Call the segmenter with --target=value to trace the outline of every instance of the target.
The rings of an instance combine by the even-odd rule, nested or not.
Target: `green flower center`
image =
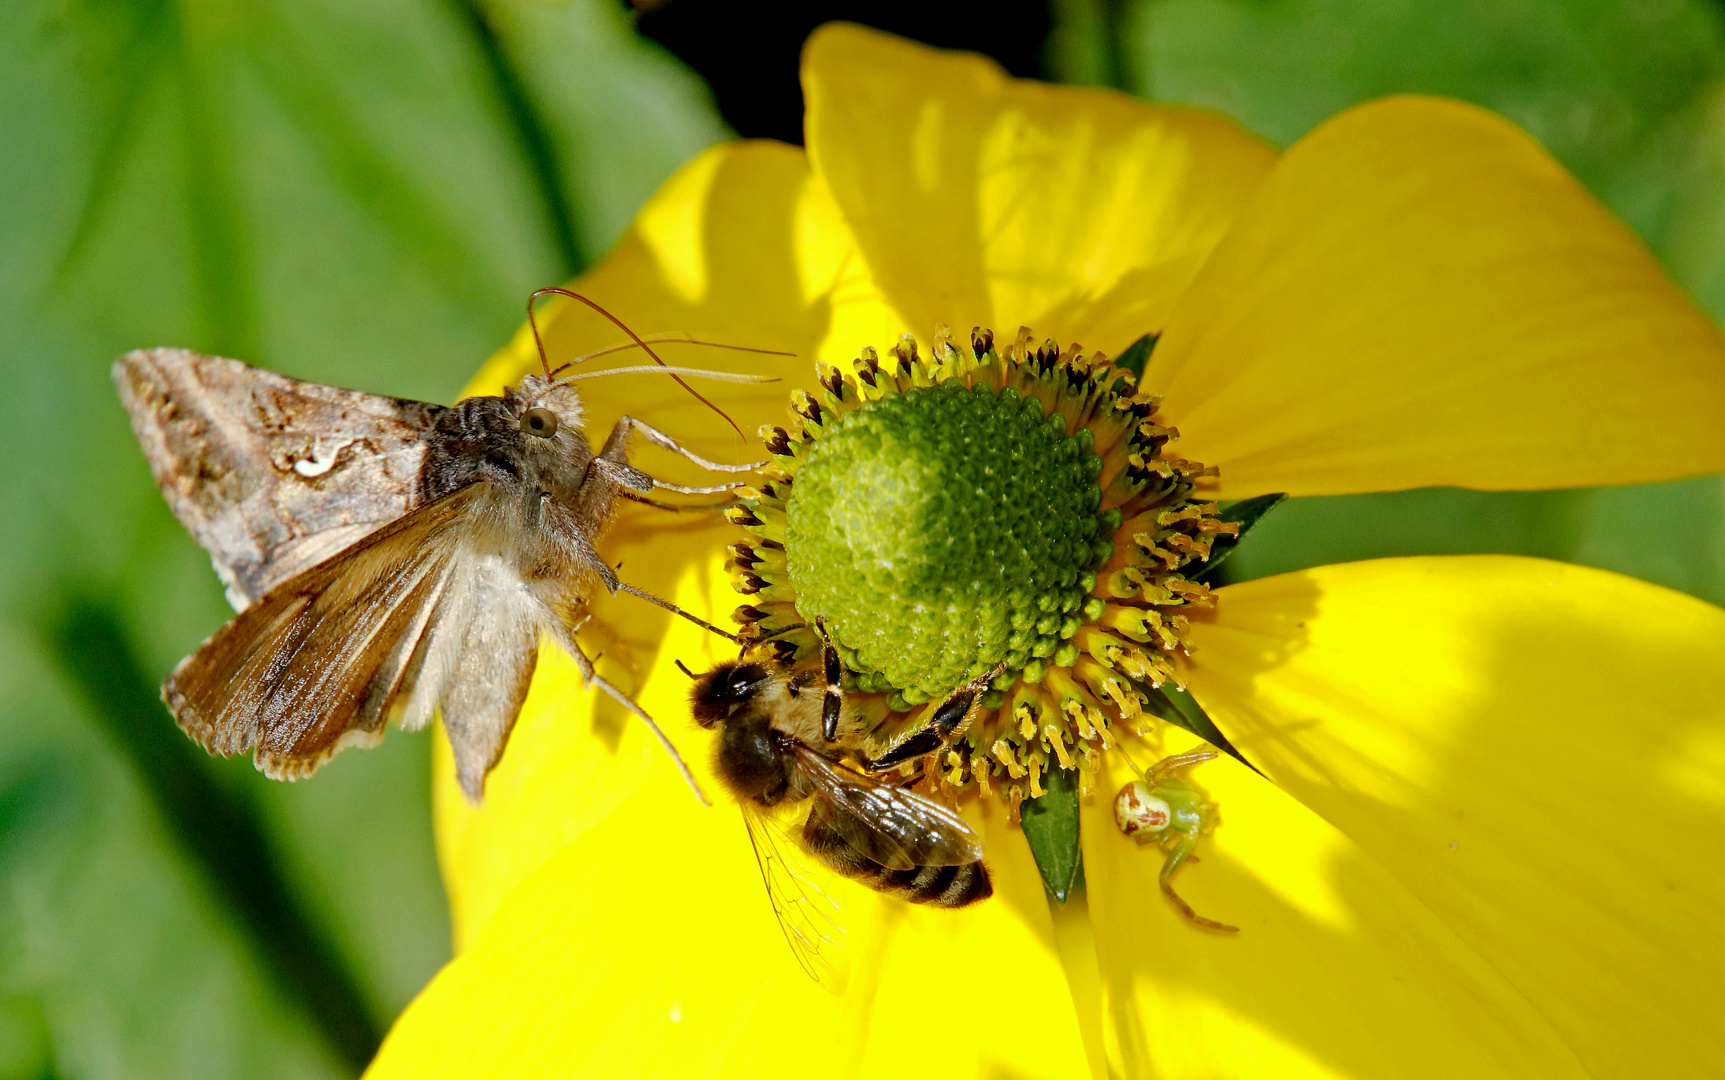
[[[733,584],[750,599],[735,612],[748,657],[784,674],[787,700],[827,681],[822,626],[839,648],[845,718],[832,750],[864,762],[908,763],[918,757],[940,785],[996,792],[1013,806],[1043,794],[1042,777],[1052,769],[1077,769],[1088,790],[1118,727],[1147,732],[1153,691],[1176,678],[1192,611],[1212,605],[1210,589],[1184,572],[1210,558],[1213,539],[1238,533],[1213,504],[1193,499],[1195,484],[1215,471],[1164,452],[1176,435],[1156,414],[1160,402],[1104,357],[1036,340],[1026,329],[1002,349],[984,328],[960,342],[942,326],[925,361],[909,334],[883,358],[866,348],[847,370],[817,364],[818,392],[792,391],[793,427],[761,429],[772,463],[726,514],[749,535],[730,547]],[[992,674],[989,691],[970,699],[953,691]]]
[[[1041,402],[1016,390],[952,381],[871,401],[833,422],[802,463],[786,506],[788,571],[805,617],[823,616],[863,691],[897,691],[908,704],[939,697],[1003,663],[1014,673],[1033,658],[1049,658],[1080,628],[1079,612],[1096,581],[1091,571],[1112,552],[1112,527],[1099,513],[1101,460],[1088,429],[1070,435],[1060,415],[1046,416]]]

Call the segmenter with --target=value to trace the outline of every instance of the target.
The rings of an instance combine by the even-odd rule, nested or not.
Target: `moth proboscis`
[[[344,745],[375,745],[392,715],[410,730],[441,713],[463,792],[477,804],[529,690],[542,632],[559,641],[586,678],[650,726],[699,798],[705,799],[674,747],[632,697],[599,675],[575,638],[594,588],[627,591],[725,634],[664,600],[622,582],[596,551],[620,497],[644,500],[647,493],[718,494],[742,485],[685,486],[657,480],[629,463],[625,443],[634,432],[711,472],[750,473],[762,463],[727,465],[706,460],[635,417],[621,416],[596,454],[588,443],[576,381],[596,375],[647,370],[749,381],[756,379],[666,366],[648,342],[588,298],[560,289],[541,289],[528,300],[553,292],[584,302],[623,329],[637,346],[658,364],[557,377],[539,346],[543,370],[497,396],[471,396],[449,407],[299,381],[232,360],[175,348],[138,349],[114,361],[113,376],[153,475],[175,515],[210,556],[238,613],[173,670],[162,694],[180,727],[213,754],[252,752],[257,768],[280,780],[308,776]]]

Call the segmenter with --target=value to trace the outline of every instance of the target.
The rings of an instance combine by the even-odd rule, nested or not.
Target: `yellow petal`
[[[899,321],[878,306],[838,214],[813,183],[802,152],[774,142],[717,146],[690,163],[657,193],[610,256],[575,286],[642,334],[689,334],[734,345],[790,350],[794,356],[771,356],[679,344],[658,347],[667,362],[776,377],[780,383],[742,385],[689,380],[748,433],[747,441],[665,375],[623,375],[581,383],[589,438],[597,446],[625,412],[646,420],[700,454],[728,463],[764,457],[754,432],[763,423],[783,423],[790,388],[813,383],[813,358],[835,319],[893,338]],[[490,777],[484,809],[472,811],[452,787],[446,758],[436,768],[439,840],[458,944],[468,941],[501,899],[548,856],[608,813],[649,774],[672,768],[657,743],[610,699],[595,700],[565,655],[549,647],[503,761]],[[630,503],[622,508],[602,548],[627,582],[722,622],[739,601],[727,584],[716,554],[737,532],[711,511],[674,514]],[[635,598],[597,596],[581,638],[607,678],[636,696],[673,738],[689,731],[683,677],[671,660],[705,665],[712,656],[702,633]],[[556,366],[628,338],[584,306],[548,300],[538,320],[551,364]],[[540,366],[531,334],[525,326],[476,379],[473,392],[494,392]],[[724,480],[636,437],[631,459],[655,477],[695,485]],[[633,350],[591,360],[582,370],[642,363],[646,358]],[[661,649],[674,623],[673,647]]]
[[[1193,109],[1145,106],[1115,92],[1011,80],[984,57],[937,51],[854,26],[832,24],[816,32],[804,50],[809,155],[857,238],[873,277],[920,338],[944,321],[961,332],[982,324],[1008,337],[1023,323],[1044,334],[1114,351],[1163,326],[1171,307],[1275,159],[1270,147],[1223,117]]]
[[[445,739],[437,739],[433,776],[438,844],[457,951],[463,950],[509,893],[550,857],[609,816],[647,784],[664,780],[681,784],[669,755],[644,724],[608,697],[584,685],[574,662],[549,642],[541,647],[539,668],[502,760],[489,776],[483,806],[473,809],[459,790]],[[596,616],[580,634],[589,655],[598,655],[600,674],[634,696],[701,776],[707,737],[690,720],[686,697],[689,680],[674,665],[679,660],[699,672],[735,650],[726,642],[635,597],[595,598]],[[645,530],[625,561],[624,577],[711,618],[736,600],[711,542],[701,544],[701,561],[678,582],[653,571],[688,560],[686,532],[673,529]],[[701,806],[684,786],[671,795],[676,812],[693,814]],[[707,776],[702,785],[715,803],[723,797]]]
[[[1170,1078],[1227,1076],[1322,1077],[1578,1077],[1586,1075],[1554,1029],[1489,962],[1431,913],[1414,894],[1329,823],[1229,758],[1199,765],[1187,774],[1218,804],[1220,825],[1174,878],[1175,887],[1200,915],[1241,927],[1237,935],[1221,935],[1189,925],[1160,894],[1158,880],[1165,855],[1122,834],[1113,821],[1111,796],[1134,776],[1127,763],[1114,758],[1101,797],[1082,805],[1085,865],[1107,1051],[1115,1075]],[[1182,752],[1197,741],[1181,731],[1156,753],[1130,741],[1126,749],[1147,768],[1162,753]]]
[[[1269,578],[1223,589],[1214,619],[1193,622],[1190,687],[1224,732],[1281,787],[1347,837],[1543,1016],[1592,1076],[1704,1077],[1725,1074],[1725,1048],[1716,1019],[1725,1002],[1725,864],[1717,857],[1725,832],[1725,611],[1680,594],[1593,569],[1507,556],[1376,560]],[[1360,891],[1332,873],[1348,907]],[[1227,831],[1240,813],[1224,802]]]
[[[1219,496],[1349,493],[1439,485],[1515,489],[1645,482],[1725,470],[1725,341],[1711,320],[1669,281],[1644,247],[1526,134],[1485,110],[1438,98],[1398,97],[1362,106],[1333,119],[1289,149],[1182,301],[1150,365],[1149,387],[1165,396],[1166,413],[1184,434],[1178,452],[1221,469]]]
[[[821,990],[797,966],[772,913],[739,809],[729,802],[701,811],[662,770],[581,835],[560,845],[510,891],[461,955],[447,966],[400,1018],[368,1076],[473,1080],[546,1076],[727,1077],[826,1075],[902,1078],[910,1060],[949,1076],[1073,1077],[1085,1073],[1082,1043],[1052,939],[1039,877],[999,805],[969,808],[986,833],[998,891],[992,899],[960,911],[933,910],[894,901],[805,865],[811,881],[838,904],[851,966],[849,986],[842,998]]]
[[[655,346],[665,362],[727,372],[748,372],[782,380],[768,385],[688,380],[691,386],[726,411],[748,438],[745,444],[728,424],[667,376],[633,374],[582,383],[589,436],[596,445],[624,412],[646,420],[698,452],[724,461],[760,452],[755,430],[763,423],[783,423],[790,389],[814,383],[813,362],[835,323],[887,345],[902,331],[900,318],[880,304],[837,210],[812,178],[802,151],[775,142],[722,143],[687,164],[655,194],[605,261],[571,287],[599,303],[641,335],[683,334],[734,346],[788,351],[792,356],[774,356],[684,344]],[[595,311],[555,299],[542,302],[538,322],[553,367],[629,339]],[[475,379],[474,392],[493,392],[541,366],[526,325]],[[642,450],[655,475],[690,482],[691,466],[656,449]],[[588,361],[581,370],[652,362],[635,349]],[[845,346],[851,357],[861,342]]]

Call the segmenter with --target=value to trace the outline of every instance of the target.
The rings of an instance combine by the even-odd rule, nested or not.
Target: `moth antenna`
[[[780,381],[778,377],[746,373],[724,372],[681,366],[630,365],[622,367],[584,372],[566,376],[556,380],[558,385],[588,379],[612,375],[627,374],[658,373],[679,374],[734,383],[766,383]]]
[[[558,287],[544,287],[533,292],[528,301],[528,312],[540,358],[545,369],[547,379],[551,379],[551,372],[536,325],[533,321],[533,305],[540,296],[551,294],[559,295],[578,301],[599,313],[623,331],[660,366],[669,368],[647,342],[621,320],[596,302],[578,293]],[[729,415],[693,388],[678,374],[672,372],[672,378],[697,400],[726,420],[740,438],[746,438],[741,429]]]
[[[792,357],[798,355],[792,351],[738,345],[729,343],[704,340],[682,333],[664,333],[643,337],[643,341],[650,344],[678,343],[711,347],[741,352]],[[637,348],[633,342],[613,345],[579,357],[552,370],[550,374],[555,375],[577,364],[609,354]]]
[[[683,617],[701,628],[724,637],[740,647],[744,644],[743,639],[739,636],[722,629],[696,616],[675,604],[646,591],[625,583],[620,583],[620,590],[645,600]]]
[[[550,381],[553,377],[553,372],[549,365],[540,333],[537,327],[535,313],[535,301],[541,295],[541,291],[535,291],[528,299],[526,307],[530,328],[535,340],[536,349],[539,356],[546,379]]]

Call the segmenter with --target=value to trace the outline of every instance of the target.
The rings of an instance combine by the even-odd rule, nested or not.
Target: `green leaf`
[[[1135,341],[1113,361],[1115,365],[1132,373],[1135,378],[1141,378],[1159,337],[1157,334],[1146,334]]]
[[[1042,774],[1045,795],[1023,801],[1020,808],[1022,829],[1049,894],[1062,904],[1082,882],[1082,856],[1080,844],[1079,805],[1079,779],[1076,771],[1055,767]]]
[[[1206,574],[1214,570],[1229,558],[1263,517],[1289,497],[1285,493],[1274,493],[1223,504],[1219,509],[1219,520],[1236,523],[1240,526],[1235,536],[1217,536],[1212,542],[1210,557],[1198,568],[1197,574]]]
[[[1145,700],[1147,709],[1153,714],[1200,737],[1212,746],[1227,753],[1254,771],[1258,771],[1219,730],[1203,708],[1190,694],[1168,683],[1159,688],[1139,683],[1138,688]]]
[[[0,8],[0,320],[9,336],[0,364],[11,412],[0,430],[0,501],[30,512],[0,515],[0,877],[0,943],[10,992],[40,1008],[56,1072],[83,1077],[351,1076],[369,1041],[449,957],[449,931],[430,833],[428,736],[391,732],[381,748],[343,753],[308,784],[264,780],[246,760],[209,760],[178,732],[154,690],[171,667],[230,615],[206,559],[164,508],[106,373],[113,356],[137,346],[174,345],[227,353],[306,379],[447,402],[520,324],[528,291],[561,281],[610,246],[639,205],[675,167],[725,133],[698,81],[633,32],[626,9],[607,0],[220,0],[191,6],[158,0],[28,0]],[[36,626],[75,600],[87,617],[59,623],[50,653]],[[199,815],[247,838],[224,847],[199,834]]]

